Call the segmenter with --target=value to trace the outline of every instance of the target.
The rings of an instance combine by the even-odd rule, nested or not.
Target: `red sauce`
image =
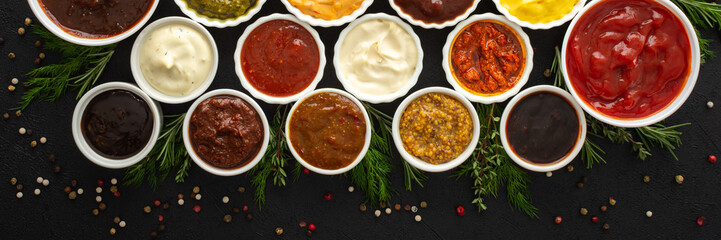
[[[615,118],[628,119],[644,118],[661,110],[667,106],[678,96],[686,82],[690,72],[691,51],[689,38],[681,21],[663,6],[653,1],[645,0],[630,1],[626,0],[606,0],[589,9],[579,20],[571,33],[566,54],[568,74],[573,88],[582,99],[602,114]]]
[[[512,30],[503,24],[487,21],[478,21],[468,26],[455,37],[451,51],[451,60],[453,72],[457,82],[464,88],[472,92],[487,95],[495,95],[500,94],[515,86],[523,72],[525,63],[525,56],[521,41]]]
[[[262,24],[253,30],[244,42],[241,53],[241,64],[244,76],[255,89],[270,96],[283,97],[294,95],[306,89],[315,78],[317,74],[320,62],[320,55],[317,44],[311,33],[297,23],[287,20],[273,20]]]
[[[427,23],[432,23],[441,24],[454,19],[466,12],[473,4],[473,0],[393,0],[394,3],[405,13],[409,15],[414,19]]]
[[[260,116],[252,105],[240,98],[233,96],[217,96],[202,101],[193,112],[189,123],[190,141],[196,154],[207,163],[215,167],[223,169],[234,169],[242,167],[254,159],[261,149],[264,136],[264,130]]]
[[[114,36],[122,33],[133,27],[148,13],[155,0],[38,0],[48,17],[52,20],[65,31],[78,37],[87,38],[105,38]]]

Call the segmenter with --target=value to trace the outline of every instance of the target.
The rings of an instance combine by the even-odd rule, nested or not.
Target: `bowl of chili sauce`
[[[456,90],[472,101],[487,104],[505,101],[519,92],[526,83],[533,67],[533,50],[530,40],[521,27],[502,16],[488,13],[479,15],[474,15],[462,22],[449,34],[443,49],[443,67],[447,80]]]
[[[131,36],[145,25],[156,9],[160,0],[139,0],[105,1],[61,0],[28,0],[29,6],[40,23],[51,32],[62,39],[75,44],[87,46],[101,46],[116,43]]]
[[[243,87],[250,92],[252,96],[271,104],[286,104],[297,100],[302,96],[314,90],[318,83],[323,78],[323,71],[326,63],[325,48],[317,32],[309,25],[288,14],[274,14],[260,18],[246,29],[239,39],[234,56],[236,73]]]
[[[613,126],[634,128],[654,124],[668,117],[681,107],[693,90],[698,76],[700,65],[700,51],[696,34],[691,23],[682,11],[669,0],[641,0],[635,1],[613,0],[592,1],[575,17],[566,33],[561,58],[561,67],[569,91],[589,115]]]

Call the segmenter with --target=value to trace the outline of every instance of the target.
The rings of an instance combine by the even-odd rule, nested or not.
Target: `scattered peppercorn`
[[[462,205],[460,205],[456,208],[456,212],[458,216],[464,216],[465,214],[465,210]]]
[[[11,185],[15,186],[17,183],[17,178],[13,177],[10,181]]]
[[[568,173],[569,172],[573,172],[574,171],[574,167],[571,165],[570,164],[567,168]]]
[[[93,209],[92,212],[92,214],[96,216],[99,215],[99,210],[97,209]]]
[[[77,198],[77,193],[75,191],[71,191],[68,195],[69,199],[73,200]]]
[[[584,176],[584,177],[581,178],[581,182],[584,183],[586,183],[588,180],[588,178]]]
[[[20,28],[19,27],[17,31],[18,35],[19,35],[21,36],[25,34],[25,28],[21,27]]]
[[[384,202],[380,202],[380,206],[378,207],[382,208],[386,208],[386,203]]]
[[[23,185],[21,184],[17,184],[16,187],[17,192],[18,191],[22,191],[23,189]]]
[[[117,224],[122,220],[117,216],[113,219],[113,221],[116,225]]]
[[[390,215],[392,212],[393,211],[389,208],[386,208],[385,211],[386,214]]]
[[[4,113],[3,116],[4,119],[9,119],[9,114],[8,113]]]
[[[164,220],[164,216],[161,214],[159,214],[158,217],[158,221],[161,222]]]
[[[325,200],[331,200],[332,198],[332,193],[328,192],[324,194],[323,197]]]
[[[584,184],[583,182],[578,182],[577,184],[577,188],[579,188],[579,189],[583,188]]]
[[[199,205],[195,205],[193,208],[193,211],[197,213],[201,211],[201,207]]]
[[[229,223],[232,221],[232,216],[228,214],[226,214],[225,216],[224,214],[223,220],[224,222]]]
[[[156,207],[161,205],[161,202],[159,200],[155,200],[154,203],[154,204]],[[99,187],[98,189],[100,189]]]
[[[702,226],[704,222],[705,219],[707,219],[703,216],[699,217],[698,217],[696,221],[696,222],[698,226]]]
[[[121,221],[118,223],[121,228],[124,228],[126,226],[126,222],[125,221]]]
[[[613,197],[609,197],[609,203],[611,206],[615,206],[616,202],[616,201]]]
[[[56,160],[56,155],[54,154],[50,154],[48,158],[48,160],[52,163],[54,163]]]
[[[416,213],[418,210],[419,209],[415,206],[412,206],[411,208],[411,212]]]
[[[602,228],[604,229],[602,230],[609,230],[610,229],[610,225],[606,223],[607,224],[603,224]]]
[[[395,210],[397,211],[401,210],[401,205],[399,204],[395,204],[394,207]]]
[[[21,110],[17,110],[15,113],[16,116],[19,117],[23,114],[22,113]],[[13,57],[14,59],[14,55],[13,53]]]
[[[306,235],[309,237],[311,237],[312,233],[312,231],[308,230],[307,232],[306,230]]]
[[[366,205],[364,204],[360,204],[359,209],[361,212],[365,212],[367,209]]]
[[[580,214],[585,216],[586,214],[587,216],[588,210],[585,208],[581,208],[580,210]]]
[[[26,17],[24,21],[25,26],[30,26],[32,24],[32,20],[31,19]]]
[[[23,197],[23,193],[21,192],[17,192],[16,195],[17,198],[20,199]]]
[[[34,44],[36,48],[37,46],[38,48],[42,46],[42,42],[40,40],[37,40],[37,42],[36,40]]]
[[[253,217],[251,213],[247,213],[246,216],[246,220],[250,222],[251,220],[252,222]]]
[[[192,191],[193,193],[198,194],[200,190],[201,189],[197,186],[193,187]]]
[[[33,148],[37,146],[37,141],[34,140],[30,142],[30,146],[33,147]]]
[[[222,198],[222,202],[226,204],[229,202],[229,197],[227,196],[225,196]]]
[[[308,226],[308,229],[311,231],[315,231],[316,229],[316,225],[312,223],[311,222]]]
[[[120,193],[121,192],[117,191],[112,194],[116,197],[120,197]]]
[[[166,230],[166,226],[164,224],[160,224],[158,227],[158,231],[161,232],[165,231]]]
[[[0,37],[0,44],[4,44],[5,41],[4,38]]]
[[[102,187],[104,184],[104,180],[100,179],[97,179],[96,182],[99,187]]]
[[[299,227],[302,228],[306,227],[307,225],[308,224],[304,221],[300,221],[299,223]]]
[[[98,209],[102,211],[105,211],[107,209],[107,205],[105,203],[101,203],[98,205]]]
[[[97,197],[96,195],[96,202],[98,202],[98,203],[102,202],[102,197],[98,195]]]
[[[163,204],[163,209],[167,209],[165,210],[169,209],[170,205],[170,204],[166,202],[166,203]]]
[[[179,199],[178,201],[178,205],[180,205],[180,206],[184,205],[184,200],[183,199]]]
[[[600,211],[602,212],[606,212],[607,210],[607,206],[604,205],[600,207]]]
[[[34,191],[35,196],[36,195],[40,195],[41,191],[41,190],[36,188]]]
[[[150,206],[145,206],[143,209],[145,213],[150,213],[152,209],[151,208]]]
[[[67,194],[69,194],[72,190],[73,189],[69,186],[67,186],[64,188],[64,192]]]
[[[416,215],[414,218],[416,222],[420,222],[422,219],[423,218],[419,215]]]
[[[36,65],[40,65],[41,61],[41,59],[40,58],[36,58],[34,61],[35,66]]]
[[[593,224],[594,223],[598,222],[599,218],[596,216],[592,216],[591,221],[592,219]]]
[[[714,103],[712,101],[708,101],[707,104],[707,108],[712,109],[714,107]]]
[[[244,193],[245,192],[245,188],[241,186],[239,187],[238,187],[237,191],[241,193]]]
[[[157,232],[153,231],[150,233],[151,238],[157,238],[158,234]]]
[[[279,236],[283,234],[283,228],[279,227],[278,226],[275,230],[276,235],[277,235]],[[228,215],[227,215],[225,216],[230,216]]]
[[[377,218],[378,217],[381,215],[381,211],[379,210],[375,210],[374,214]]]
[[[546,172],[546,177],[552,177],[553,173],[551,172]]]
[[[46,58],[46,55],[43,53],[39,53],[38,57],[42,60]]]
[[[110,235],[114,235],[116,233],[116,229],[115,228],[111,228],[110,231]]]
[[[428,205],[426,201],[421,201],[420,203],[420,207],[423,208],[427,208]]]
[[[202,195],[198,193],[198,194],[195,195],[195,199],[197,200],[201,200],[202,196]]]
[[[16,57],[14,53],[13,54],[12,52],[8,54],[8,56],[10,59],[14,59]]]
[[[554,220],[554,221],[556,224],[560,224],[562,221],[562,217],[558,216],[556,216]]]
[[[549,77],[550,77],[552,73],[550,69],[545,69],[543,73],[544,76],[548,78]]]
[[[405,204],[407,205],[404,205],[404,210],[406,211],[410,211],[411,210],[411,206],[409,204]]]
[[[245,205],[243,207],[243,211],[246,212],[247,212],[249,208],[247,207],[249,206]]]
[[[109,188],[110,192],[114,193],[118,191],[118,187],[114,185]]]
[[[714,163],[718,160],[717,159],[715,155],[709,155],[708,160],[708,162],[713,163]]]
[[[307,175],[310,174],[310,170],[306,168],[303,168],[303,173]]]
[[[54,173],[60,173],[61,169],[61,167],[56,165],[53,169]]]
[[[677,175],[676,177],[675,175],[675,180],[678,184],[682,184],[684,180],[684,177],[681,175]]]
[[[644,176],[643,178],[643,182],[646,183],[650,182],[650,180],[651,180],[649,176]]]
[[[16,89],[15,86],[11,85],[9,85],[8,88],[9,91],[12,92]]]
[[[240,212],[241,211],[240,208],[234,207],[231,211],[236,214]]]
[[[651,218],[653,214],[652,211],[647,211],[646,214],[646,216],[650,218],[650,216]]]
[[[177,196],[178,199],[183,199],[184,197],[185,196],[181,193],[180,192]]]

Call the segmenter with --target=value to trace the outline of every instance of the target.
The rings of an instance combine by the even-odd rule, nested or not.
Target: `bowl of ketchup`
[[[700,51],[696,34],[691,23],[681,10],[668,0],[601,0],[592,2],[585,6],[572,21],[564,39],[561,61],[561,68],[569,91],[587,113],[597,119],[614,126],[632,128],[646,126],[662,121],[681,107],[693,90],[698,76],[700,65]]]

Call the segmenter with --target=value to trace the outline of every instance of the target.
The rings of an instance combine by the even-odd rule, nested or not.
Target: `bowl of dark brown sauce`
[[[584,113],[580,106],[569,93],[559,88],[546,85],[541,85],[529,88],[516,95],[508,104],[503,113],[501,120],[501,140],[507,154],[520,166],[531,171],[542,172],[554,171],[567,165],[577,156],[584,144],[586,133],[586,122]]]
[[[72,128],[73,138],[78,148],[86,158],[100,166],[108,168],[122,168],[130,166],[145,158],[154,146],[160,133],[162,122],[162,111],[159,105],[135,85],[121,82],[109,82],[95,87],[86,93],[78,102],[75,108],[72,119]]]
[[[159,0],[28,0],[29,5],[34,14],[44,27],[57,36],[71,43],[87,46],[101,46],[116,43],[131,36],[147,22],[157,7]]]

